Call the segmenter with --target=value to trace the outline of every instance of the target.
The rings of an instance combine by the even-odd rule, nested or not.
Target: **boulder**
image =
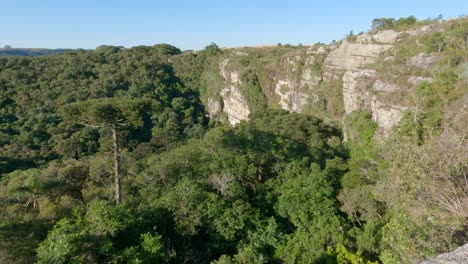
[[[437,66],[439,60],[438,56],[434,54],[429,54],[421,53],[416,56],[410,58],[406,61],[407,66],[414,67],[422,69],[429,71],[433,69]]]
[[[453,251],[448,253],[442,254],[429,260],[427,260],[420,263],[423,264],[455,264],[468,263],[468,244],[465,245],[460,247]]]
[[[401,89],[398,85],[386,83],[380,80],[376,80],[373,86],[374,91],[380,92],[384,92],[388,93],[398,91],[402,90]]]
[[[433,78],[428,77],[410,76],[407,81],[410,84],[414,86],[416,86],[420,84],[421,82],[425,81],[429,83],[432,83],[434,81]]]

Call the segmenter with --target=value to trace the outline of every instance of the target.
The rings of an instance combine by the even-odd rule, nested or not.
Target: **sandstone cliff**
[[[417,105],[410,95],[414,88],[422,82],[432,82],[434,70],[438,67],[438,54],[421,52],[412,55],[402,61],[395,49],[410,43],[418,43],[420,39],[443,29],[444,23],[423,26],[400,32],[386,30],[375,33],[365,33],[331,45],[317,45],[287,50],[283,47],[265,48],[261,51],[253,48],[235,49],[228,50],[218,65],[218,72],[224,82],[213,88],[218,96],[207,98],[207,109],[211,118],[225,112],[228,122],[233,125],[247,119],[253,108],[249,103],[247,91],[242,78],[245,69],[253,69],[259,77],[261,94],[268,101],[268,107],[284,109],[293,112],[304,112],[339,121],[344,119],[346,115],[356,111],[368,111],[379,127],[378,134],[385,136],[401,119],[405,111],[415,109]],[[400,72],[392,75],[392,71]]]

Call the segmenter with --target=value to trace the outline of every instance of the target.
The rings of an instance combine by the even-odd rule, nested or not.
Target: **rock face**
[[[401,90],[402,89],[398,86],[394,84],[386,83],[380,80],[376,80],[372,88],[375,90],[373,91],[382,92],[393,92]]]
[[[223,100],[224,106],[224,110],[228,115],[228,120],[231,125],[235,125],[243,120],[248,120],[250,112],[249,108],[243,96],[235,86],[231,85],[225,87],[221,90],[220,94]]]
[[[361,91],[363,86],[365,91],[366,86],[371,84],[376,75],[376,71],[374,70],[365,69],[363,70],[347,71],[343,77],[343,94],[344,108],[346,113],[348,114],[361,109],[365,108],[369,108],[370,104],[369,97],[369,93]]]
[[[422,53],[411,58],[407,61],[407,65],[411,67],[414,67],[426,70],[430,70],[434,68],[437,64],[439,60],[437,56],[433,54],[426,54]]]
[[[212,98],[208,98],[207,106],[207,110],[209,114],[210,117],[213,117],[220,113],[222,111],[222,107],[220,102]]]
[[[229,59],[225,59],[220,65],[220,73],[225,81],[225,85],[222,89],[219,94],[223,102],[223,111],[227,113],[228,120],[231,125],[235,125],[243,120],[248,120],[249,115],[250,111],[249,107],[244,97],[237,86],[241,84],[241,82],[239,78],[239,74],[235,71],[229,71],[225,69],[229,62]],[[217,105],[212,100],[211,108],[217,109]],[[220,111],[213,111],[217,113]]]
[[[303,108],[306,104],[309,96],[296,90],[298,85],[294,81],[290,80],[283,80],[275,80],[275,95],[279,96],[279,105],[281,109],[287,110],[291,112],[302,112]]]
[[[302,64],[303,57],[297,56],[286,57],[283,62],[289,70],[291,75],[299,75],[299,78],[292,78],[288,75],[281,77],[280,74],[270,76],[271,90],[269,97],[278,98],[277,103],[280,108],[286,110],[293,112],[302,112],[304,107],[309,101],[309,99],[315,100],[316,98],[311,92],[311,88],[318,84],[321,80],[321,76],[315,75],[309,67],[303,70],[298,66]],[[208,102],[207,110],[211,118],[222,112],[226,113],[228,121],[231,125],[235,125],[242,120],[248,120],[250,110],[246,100],[241,91],[240,87],[242,82],[237,71],[233,70],[228,70],[230,61],[229,59],[225,59],[219,65],[219,71],[220,75],[224,80],[224,84],[219,93],[222,103],[212,98],[208,98]],[[314,56],[307,58],[303,65],[308,66],[314,64]],[[326,51],[322,48],[315,49],[309,54],[322,54]],[[308,89],[308,93],[304,92]]]
[[[408,108],[401,106],[394,105],[390,105],[380,102],[374,95],[372,99],[371,110],[372,118],[378,125],[381,133],[385,136],[387,136],[391,130],[393,126],[397,124],[403,116],[403,112]]]
[[[326,55],[327,51],[323,46],[308,48],[306,59],[296,55],[284,58],[282,62],[289,71],[289,74],[276,74],[271,76],[270,98],[277,98],[277,103],[280,108],[293,112],[303,112],[305,106],[309,103],[314,103],[319,100],[318,96],[314,93],[314,89],[325,77],[313,72],[310,66],[314,64],[317,56],[325,56],[324,63],[325,72],[336,78],[344,72],[342,79],[343,83],[342,87],[344,108],[347,114],[360,110],[369,111],[374,119],[379,125],[385,134],[399,121],[402,115],[403,108],[396,106],[387,106],[376,97],[372,92],[393,92],[398,91],[400,87],[377,80],[377,74],[375,70],[365,69],[366,66],[375,61],[380,53],[394,47],[390,44],[378,44],[373,42],[377,41],[380,43],[384,42],[395,43],[398,33],[391,31],[387,31],[374,35],[365,34],[359,38],[360,43],[350,43],[345,41],[338,47],[332,48],[330,53]],[[236,70],[228,70],[230,59],[225,59],[219,65],[220,76],[224,79],[224,84],[219,93],[221,102],[212,98],[208,99],[208,111],[211,117],[222,112],[226,113],[229,123],[234,125],[243,120],[248,120],[250,110],[246,100],[241,91],[240,87],[242,83]],[[292,78],[291,75],[300,77]],[[368,91],[368,87],[373,88]]]
[[[343,85],[343,100],[345,113],[349,114],[355,111],[368,111],[371,115],[373,120],[378,124],[380,134],[387,135],[395,124],[401,120],[403,113],[407,108],[403,106],[395,105],[389,105],[380,99],[379,94],[387,94],[397,92],[403,89],[397,85],[388,83],[378,79],[378,73],[374,70],[365,68],[370,64],[374,63],[380,54],[394,47],[401,33],[398,33],[392,30],[385,30],[372,35],[370,34],[362,34],[357,37],[355,43],[351,43],[345,40],[338,48],[330,52],[325,61],[325,66],[326,72],[325,77],[329,79],[335,79],[344,71],[342,79]],[[384,61],[392,61],[394,57],[387,57]]]
[[[345,40],[344,40],[342,44],[336,49],[331,52],[327,57],[325,61],[325,64],[328,71],[339,70],[349,70],[360,69],[371,63],[375,62],[377,58],[380,53],[390,49],[394,46],[393,45],[387,44],[377,44],[369,43],[371,44],[361,43],[351,43]]]
[[[406,82],[393,83],[391,77],[375,70],[369,69],[377,60],[382,53],[391,50],[403,37],[424,35],[433,31],[433,26],[429,25],[409,31],[401,32],[386,30],[375,33],[360,34],[352,41],[343,40],[339,45],[319,45],[310,47],[303,53],[298,52],[279,58],[279,65],[272,69],[266,63],[263,70],[267,80],[262,80],[261,89],[267,99],[269,107],[279,108],[294,112],[304,112],[308,105],[319,104],[326,105],[328,111],[327,98],[321,97],[326,91],[321,94],[318,89],[328,83],[341,84],[344,110],[346,115],[356,111],[367,111],[379,126],[378,135],[388,135],[391,130],[401,119],[406,110],[411,109],[411,105],[404,105],[397,101],[389,102],[394,96],[401,96],[405,92],[415,87],[424,81],[431,83],[433,79],[429,77],[415,76],[409,76]],[[251,110],[243,93],[244,89],[240,74],[243,70],[242,63],[232,64],[235,58],[246,58],[251,53],[235,50],[230,55],[230,59],[224,59],[219,65],[219,74],[224,81],[222,87],[218,87],[218,96],[207,100],[207,110],[212,117],[224,112],[230,124],[234,125],[243,120],[248,120]],[[433,54],[419,54],[406,60],[406,66],[418,70],[414,72],[430,72],[438,65],[438,57]],[[395,60],[395,56],[386,56],[382,62],[391,64]]]
[[[429,260],[421,262],[421,264],[455,264],[468,263],[468,244],[464,245],[451,252],[443,254]]]
[[[274,96],[280,99],[278,103],[280,108],[292,112],[302,112],[313,92],[312,88],[318,84],[321,80],[321,76],[314,74],[308,66],[313,64],[316,59],[312,56],[305,59],[304,66],[304,70],[298,69],[302,59],[300,56],[294,56],[285,58],[285,63],[289,66],[291,73],[290,75],[300,76],[300,79],[288,77],[284,78],[274,76],[272,77],[274,85]],[[326,51],[321,47],[316,50],[308,49],[308,54],[314,55],[317,54],[322,54]]]
[[[393,30],[383,30],[385,31],[381,31],[373,35],[372,37],[376,42],[381,43],[385,43],[394,44],[397,42],[398,38],[400,35],[401,34]]]
[[[345,73],[343,77],[343,94],[344,108],[347,115],[355,111],[361,110],[368,111],[371,115],[373,120],[378,124],[380,131],[383,135],[387,135],[390,131],[392,127],[400,121],[406,108],[402,106],[392,105],[388,105],[381,101],[373,92],[380,92],[389,93],[401,90],[401,88],[393,84],[384,83],[384,82],[378,79],[376,80],[377,73],[375,70],[366,69],[362,70],[352,70]],[[368,87],[373,87],[369,91]]]

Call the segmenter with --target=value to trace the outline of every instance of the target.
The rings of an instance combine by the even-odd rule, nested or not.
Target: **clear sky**
[[[356,33],[369,30],[373,18],[384,17],[405,17],[413,15],[419,19],[432,18],[442,14],[444,18],[455,17],[468,14],[468,0],[395,0],[391,1],[345,0],[281,0],[163,0],[127,0],[0,0],[0,46],[51,48],[82,48],[91,49],[103,44],[129,47],[139,45],[153,45],[159,43],[168,43],[183,49],[200,49],[214,41],[221,47],[233,47],[283,43],[308,45],[319,41],[327,43],[334,39],[339,40],[352,30]]]

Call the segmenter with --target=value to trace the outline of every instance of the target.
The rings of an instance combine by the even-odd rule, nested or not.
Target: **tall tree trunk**
[[[115,184],[115,193],[116,203],[119,204],[121,203],[121,185],[120,164],[119,147],[118,138],[116,124],[113,124],[112,128],[112,132],[114,148],[114,170],[115,176],[114,180]]]

